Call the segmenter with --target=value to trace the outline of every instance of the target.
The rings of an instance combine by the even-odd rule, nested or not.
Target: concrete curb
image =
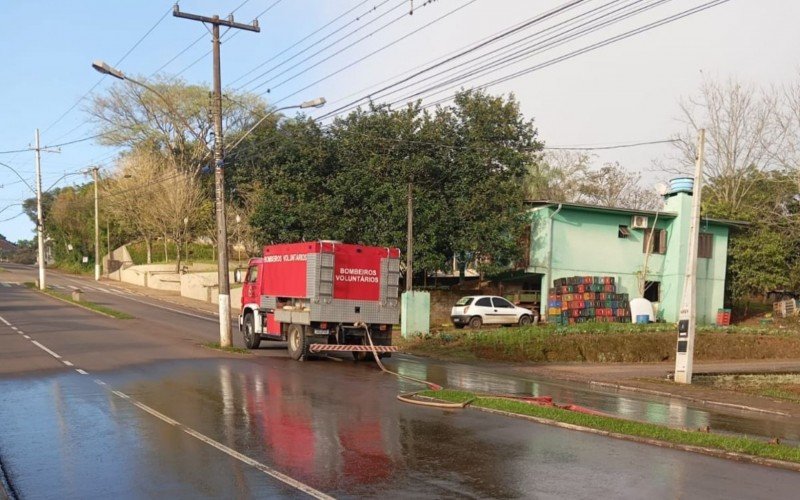
[[[47,293],[35,288],[29,288],[36,292],[41,294],[74,306],[79,307],[86,310],[94,313],[99,314],[112,319],[118,320],[121,318],[117,318],[111,315],[88,307],[72,301],[64,299],[54,295]]]
[[[730,452],[711,448],[673,443],[652,439],[606,431],[548,419],[475,406],[468,406],[469,409],[510,417],[523,419],[546,425],[604,436],[627,441],[700,454],[736,461],[800,472],[800,463],[788,462],[775,459],[764,458],[735,452]],[[417,396],[421,399],[437,400],[432,398]]]
[[[741,410],[781,416],[791,416],[790,413],[779,411],[732,403],[728,403],[709,400],[676,394],[669,392],[624,385],[615,383],[590,380],[589,385],[605,388],[614,389],[672,398],[676,398],[701,403],[706,405],[717,406]]]

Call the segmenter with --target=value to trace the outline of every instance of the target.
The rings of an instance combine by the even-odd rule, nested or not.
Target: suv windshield
[[[463,297],[457,301],[456,306],[464,306],[469,305],[472,303],[473,299],[472,297]]]

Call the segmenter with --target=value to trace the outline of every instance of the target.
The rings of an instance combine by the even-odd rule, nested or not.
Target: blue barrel
[[[643,315],[637,315],[636,318],[636,323],[639,324],[645,324],[649,323],[649,315],[645,314]]]
[[[694,178],[690,177],[678,177],[670,180],[670,193],[676,193],[681,192],[692,193],[693,191]]]

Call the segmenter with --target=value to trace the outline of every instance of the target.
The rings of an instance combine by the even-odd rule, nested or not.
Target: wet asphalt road
[[[145,305],[117,292],[99,292],[89,299],[131,312],[138,319],[123,321],[109,319],[53,300],[17,286],[0,286],[0,316],[15,328],[0,322],[0,461],[20,498],[267,497],[307,497],[307,492],[342,497],[482,497],[575,498],[615,497],[792,498],[800,484],[799,474],[604,438],[469,410],[453,412],[403,405],[395,400],[396,393],[419,388],[382,373],[370,364],[324,360],[295,363],[280,349],[262,349],[254,356],[230,356],[196,346],[217,336],[215,322]],[[404,356],[392,359],[395,369],[457,387],[522,393],[560,393],[560,399],[594,400],[594,407],[638,416],[650,414],[667,422],[684,421],[689,414],[701,421],[751,422],[753,416],[707,413],[668,401],[649,401],[590,391],[585,388],[485,373],[468,366],[431,363]]]

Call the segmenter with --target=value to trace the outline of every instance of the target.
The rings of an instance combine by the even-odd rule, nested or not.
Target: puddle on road
[[[627,395],[623,393],[590,389],[584,384],[561,381],[534,380],[482,371],[478,368],[459,364],[446,364],[421,358],[404,356],[393,358],[387,364],[400,373],[414,377],[429,380],[449,388],[457,388],[475,392],[541,396],[546,395],[563,404],[576,404],[596,409],[621,418],[677,427],[695,429],[709,427],[716,432],[744,434],[769,438],[779,436],[787,442],[797,444],[800,440],[800,422],[787,417],[731,409],[726,411],[693,405],[685,400],[654,396]]]

